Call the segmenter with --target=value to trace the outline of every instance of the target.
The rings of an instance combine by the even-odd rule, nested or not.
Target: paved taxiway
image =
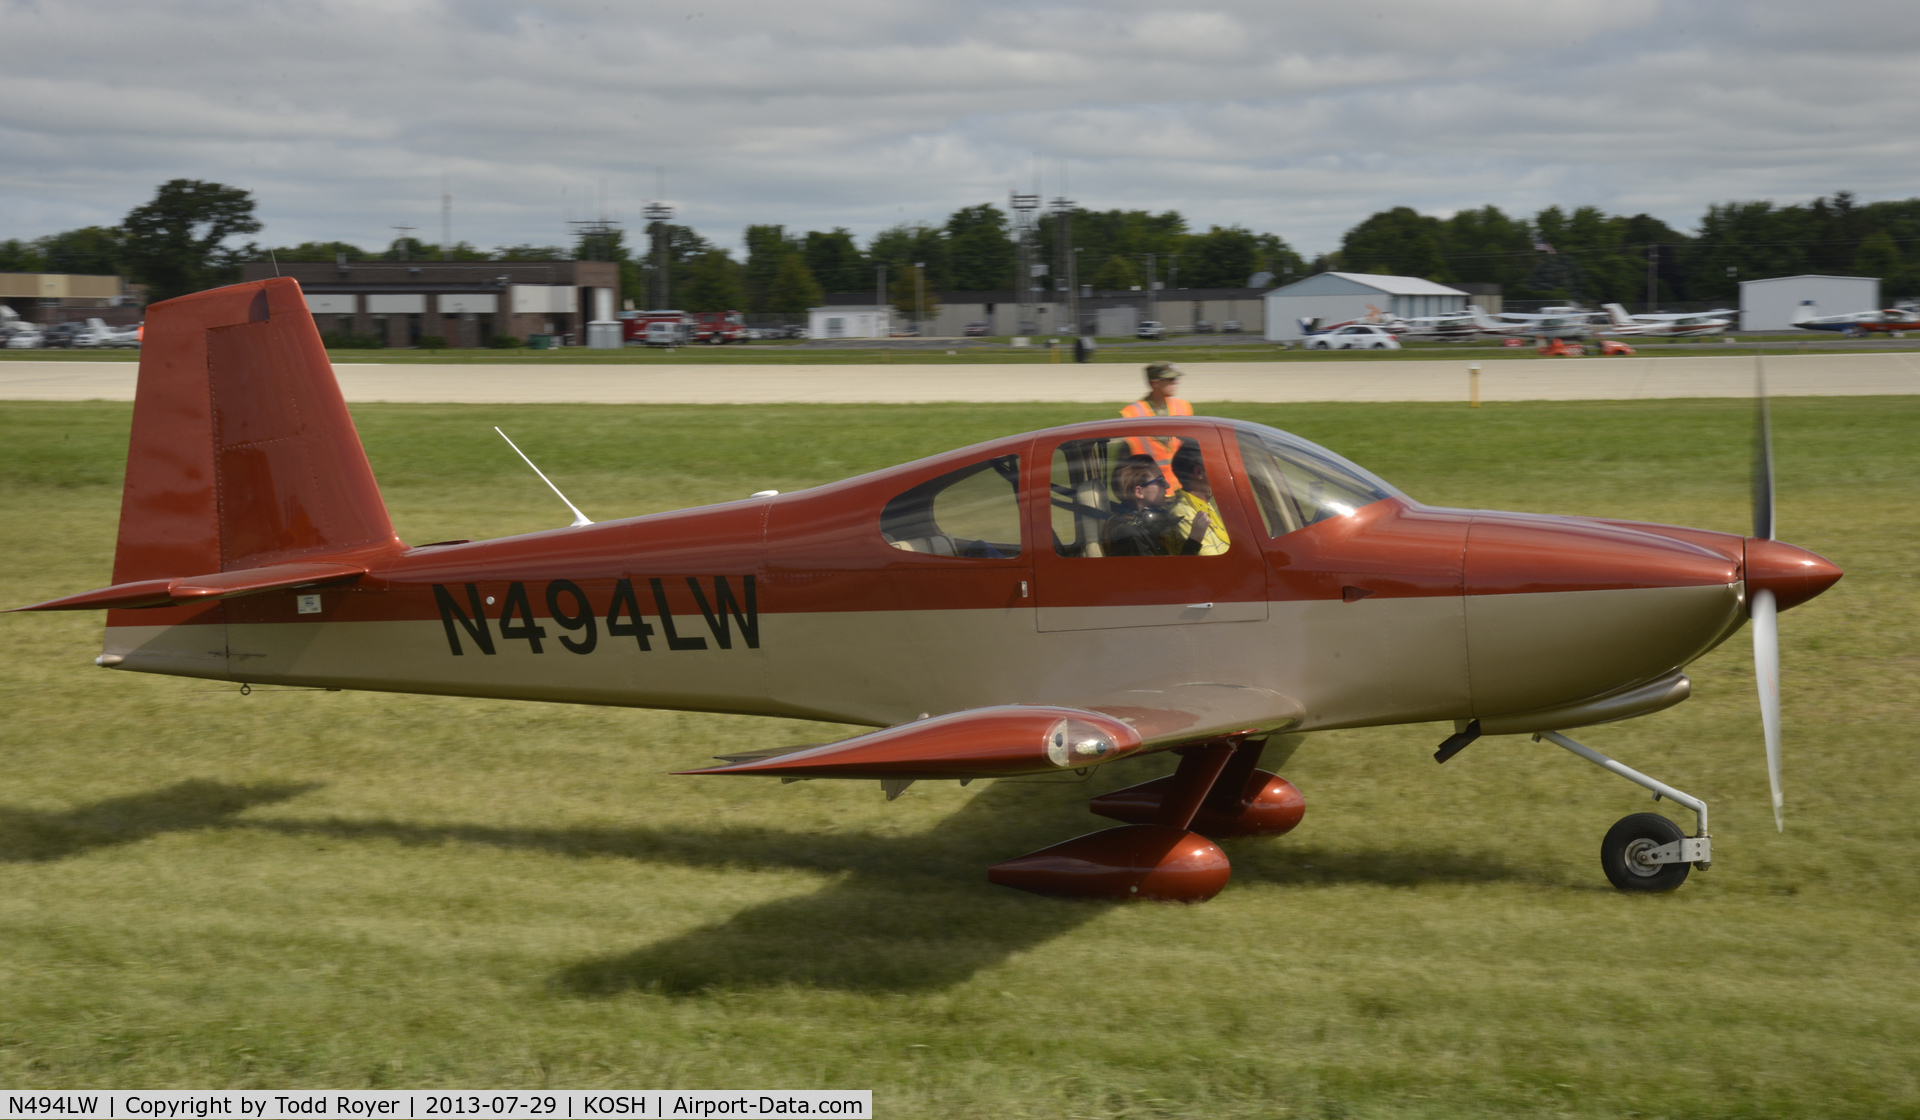
[[[1049,401],[1099,403],[1126,400],[1140,388],[1138,366],[1114,364],[794,365],[422,364],[343,364],[335,368],[345,396],[351,402],[466,403],[884,403]],[[1467,360],[1336,361],[1204,362],[1188,364],[1180,394],[1190,400],[1283,403],[1309,401],[1460,401],[1468,392]],[[1742,397],[1752,395],[1754,360],[1749,353],[1724,356],[1495,360],[1482,362],[1481,395],[1485,401]],[[1768,388],[1776,396],[1920,395],[1920,352],[1846,355],[1784,355],[1765,358]],[[132,400],[137,367],[131,362],[0,361],[0,400]]]

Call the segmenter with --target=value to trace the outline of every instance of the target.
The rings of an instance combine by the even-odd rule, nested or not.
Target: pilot
[[[1156,465],[1145,456],[1130,456],[1114,470],[1112,488],[1120,507],[1103,525],[1101,542],[1104,555],[1112,556],[1198,555],[1209,524],[1207,514],[1198,512],[1184,534],[1179,523],[1167,509],[1168,495],[1165,481]]]
[[[1217,555],[1226,552],[1231,544],[1222,521],[1204,468],[1200,447],[1188,442],[1174,454],[1171,466],[1182,487],[1172,498],[1168,509],[1178,524],[1179,535],[1185,538],[1197,520],[1205,522],[1205,530],[1200,539],[1199,555]]]
[[[1170,363],[1162,361],[1149,364],[1144,369],[1149,391],[1147,396],[1120,409],[1121,417],[1132,418],[1193,416],[1193,410],[1190,402],[1172,395],[1182,372]],[[1142,437],[1127,437],[1132,454],[1148,456],[1160,469],[1169,492],[1178,491],[1180,484],[1171,467],[1173,455],[1180,448],[1182,441],[1178,439],[1161,440]]]

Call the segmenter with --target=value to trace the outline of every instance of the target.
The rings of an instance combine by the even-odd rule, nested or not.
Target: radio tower
[[[666,222],[673,216],[673,209],[663,203],[654,202],[646,205],[642,211],[651,235],[651,253],[653,264],[654,310],[668,309],[670,296],[669,277],[669,233]]]
[[[1071,327],[1077,335],[1080,328],[1078,301],[1078,287],[1071,236],[1071,219],[1076,203],[1063,195],[1052,200],[1050,204],[1053,220],[1055,290],[1066,290],[1067,322],[1060,325],[1061,330]]]
[[[1010,194],[1010,206],[1014,220],[1014,236],[1016,251],[1016,271],[1017,333],[1028,337],[1038,332],[1035,292],[1038,280],[1047,267],[1036,260],[1036,234],[1037,214],[1041,200],[1038,194],[1023,194],[1015,192]]]

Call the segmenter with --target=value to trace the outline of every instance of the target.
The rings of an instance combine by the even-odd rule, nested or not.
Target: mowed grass
[[[1083,808],[1089,794],[1164,772],[1163,758],[1113,765],[1086,783],[921,783],[889,805],[874,784],[668,777],[724,749],[817,741],[852,730],[791,721],[372,694],[263,690],[96,670],[97,614],[6,615],[0,821],[0,1085],[12,1087],[872,1087],[882,1117],[1920,1116],[1920,789],[1914,756],[1920,508],[1920,398],[1775,401],[1781,537],[1831,556],[1849,575],[1822,599],[1782,615],[1788,831],[1772,829],[1746,634],[1695,664],[1695,698],[1667,713],[1581,733],[1581,738],[1712,803],[1717,865],[1669,896],[1627,897],[1608,888],[1597,864],[1599,837],[1620,815],[1669,806],[1561,751],[1517,736],[1483,740],[1442,768],[1429,755],[1449,728],[1433,725],[1308,736],[1284,772],[1306,792],[1307,820],[1286,838],[1229,842],[1234,882],[1205,906],[1056,902],[987,885],[985,865],[1104,825]],[[602,519],[824,481],[980,439],[1103,414],[1085,406],[871,407],[359,406],[354,414],[402,536],[420,542],[560,526],[567,514],[488,428],[503,425],[590,516]],[[1610,404],[1216,406],[1327,443],[1425,501],[1746,528],[1750,407],[1736,401]],[[129,405],[0,403],[0,605],[17,605],[108,583]]]

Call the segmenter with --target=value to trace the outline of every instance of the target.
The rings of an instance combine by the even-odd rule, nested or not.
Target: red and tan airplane
[[[1011,436],[810,490],[488,541],[407,546],[395,533],[297,283],[279,278],[200,293],[153,306],[140,367],[112,585],[22,609],[108,609],[102,667],[231,681],[759,714],[873,725],[882,729],[826,745],[735,758],[691,773],[878,780],[891,798],[914,781],[1075,772],[1150,752],[1178,751],[1176,773],[1093,799],[1092,811],[1127,823],[994,865],[993,882],[1054,894],[1196,900],[1214,896],[1230,874],[1217,837],[1284,833],[1302,819],[1300,791],[1259,764],[1277,767],[1300,732],[1453,720],[1440,762],[1483,734],[1536,734],[1696,811],[1694,836],[1657,814],[1629,815],[1606,835],[1602,866],[1624,890],[1671,890],[1711,857],[1706,805],[1568,738],[1565,730],[1658,711],[1688,697],[1686,665],[1753,621],[1775,810],[1779,813],[1776,612],[1818,595],[1842,574],[1822,557],[1771,539],[1771,464],[1758,475],[1755,536],[1604,520],[1426,507],[1340,456],[1271,427],[1209,418],[1104,421]],[[1113,478],[1148,439],[1169,450],[1205,526],[1166,536],[1161,481],[1117,496]]]

